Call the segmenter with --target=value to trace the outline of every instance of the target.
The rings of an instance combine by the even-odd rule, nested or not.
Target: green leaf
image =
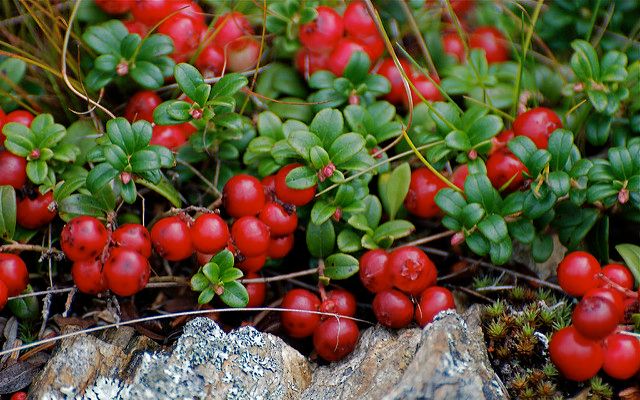
[[[338,137],[331,145],[328,152],[332,161],[336,166],[340,166],[347,162],[365,148],[365,140],[360,134],[354,133],[347,133]]]
[[[160,161],[161,167],[167,168],[171,168],[175,166],[176,162],[174,154],[167,148],[163,146],[157,145],[147,146],[147,150],[155,153]]]
[[[0,80],[0,86],[4,91],[8,92],[12,91],[15,86],[13,85],[19,84],[23,78],[26,72],[27,66],[26,62],[15,58],[5,58],[0,64],[0,73],[5,79]]]
[[[268,111],[264,111],[258,115],[257,127],[259,132],[261,136],[265,136],[275,140],[279,140],[284,138],[284,136],[282,128],[283,124],[279,117],[272,112]]]
[[[85,76],[85,85],[89,90],[93,91],[97,91],[101,89],[111,82],[116,76],[115,72],[112,71],[108,72],[93,69]]]
[[[206,304],[212,301],[215,295],[215,290],[211,287],[207,287],[207,288],[203,290],[200,294],[198,298],[198,303],[201,304]]]
[[[321,224],[328,220],[335,212],[337,208],[337,206],[328,203],[324,201],[316,201],[313,206],[311,213],[311,221],[315,224]]]
[[[247,85],[248,81],[246,77],[243,76],[236,73],[232,73],[224,75],[213,87],[211,93],[210,98],[214,98],[226,96],[233,96],[240,90]]]
[[[120,60],[118,57],[112,54],[105,54],[98,57],[94,60],[94,68],[99,71],[103,72],[107,72],[111,73],[115,70]]]
[[[553,251],[554,246],[552,237],[551,235],[543,233],[536,235],[532,243],[532,253],[534,261],[538,263],[541,263],[549,259]]]
[[[296,189],[304,189],[309,188],[317,184],[317,175],[314,170],[306,166],[302,166],[294,169],[289,172],[286,177],[286,183],[289,188]]]
[[[493,211],[500,199],[498,192],[493,187],[486,174],[469,174],[464,185],[464,191],[469,202],[473,202],[481,204],[484,209],[489,212]]]
[[[608,51],[602,59],[601,68],[601,81],[606,82],[623,82],[627,77],[627,73],[626,66],[628,62],[626,54],[616,51]]]
[[[318,138],[322,141],[323,147],[327,148],[342,134],[344,127],[344,122],[342,114],[340,111],[333,109],[324,109],[316,114],[311,123],[309,129],[316,134]]]
[[[228,249],[224,249],[213,257],[211,261],[219,265],[220,269],[224,271],[225,270],[233,267],[234,264],[233,255]]]
[[[587,139],[589,143],[595,146],[603,146],[608,140],[611,128],[613,117],[604,114],[594,113],[588,117],[585,130]]]
[[[235,281],[243,277],[243,273],[240,269],[231,267],[223,271],[223,272],[220,277],[220,279],[224,284]]]
[[[372,195],[368,195],[364,198],[363,202],[365,206],[365,213],[366,225],[369,227],[374,228],[378,226],[381,219],[382,213],[382,206],[380,200],[376,196]]]
[[[450,188],[443,188],[436,193],[435,200],[436,203],[443,212],[453,217],[457,218],[461,213],[463,209],[467,204],[463,196],[458,192]]]
[[[414,225],[408,221],[402,220],[395,220],[393,221],[389,221],[384,223],[375,229],[373,238],[375,242],[379,242],[384,239],[387,238],[394,240],[410,235],[415,229]]]
[[[617,176],[626,180],[630,179],[634,174],[634,161],[629,150],[627,148],[617,147],[613,147],[608,150],[608,158],[612,169]]]
[[[570,63],[572,68],[578,77],[583,81],[593,80],[598,82],[600,79],[600,65],[596,51],[590,43],[579,39],[572,42],[571,45],[575,52],[572,56]]]
[[[5,145],[9,151],[16,155],[23,157],[27,157],[36,145],[36,137],[29,128],[21,124],[13,122],[9,122],[1,129],[6,138]]]
[[[409,164],[405,162],[406,163],[401,164],[390,173],[380,175],[378,185],[379,189],[380,199],[390,219],[394,219],[402,204],[409,190],[409,186],[411,181],[411,170]]]
[[[352,83],[357,84],[363,82],[367,78],[370,65],[370,61],[368,56],[363,51],[357,51],[352,54],[347,65],[344,70],[343,76],[350,80]]]
[[[194,100],[197,96],[196,91],[199,85],[205,84],[203,76],[200,73],[195,67],[187,63],[179,63],[174,68],[174,75],[177,83],[180,88],[190,99]]]
[[[333,83],[336,78],[334,74],[329,71],[323,70],[313,73],[309,78],[309,87],[316,89],[327,89],[333,87]]]
[[[107,136],[112,143],[117,146],[126,151],[127,154],[132,154],[135,150],[135,140],[136,140],[132,131],[131,125],[123,116],[107,121],[106,126]]]
[[[195,291],[202,291],[206,289],[210,284],[210,282],[203,273],[197,273],[192,276],[192,277],[190,281],[192,290]]]
[[[537,177],[551,160],[551,155],[548,150],[540,149],[535,152],[528,158],[527,162],[524,163],[528,170],[529,174],[533,177]]]
[[[634,277],[636,282],[636,287],[640,282],[640,246],[632,244],[621,244],[616,246],[616,249],[620,255],[624,260],[627,266],[632,273]]]
[[[232,281],[224,284],[224,291],[220,298],[224,303],[231,307],[237,308],[241,308],[247,305],[249,300],[249,296],[246,289],[243,285],[236,281]]]
[[[522,162],[526,164],[531,156],[536,152],[537,148],[532,140],[525,136],[516,136],[508,142],[507,146],[516,157]]]
[[[310,159],[309,158],[309,152],[312,147],[317,146],[321,146],[322,144],[321,140],[317,136],[312,133],[308,131],[301,130],[299,131],[295,131],[290,134],[287,139],[288,144],[294,149],[299,156],[306,160]]]
[[[547,182],[550,188],[557,197],[561,197],[569,193],[570,187],[570,177],[566,172],[562,171],[554,171],[548,174]]]
[[[102,152],[107,162],[115,169],[119,171],[124,171],[128,163],[128,159],[127,155],[124,150],[116,145],[108,145],[102,146]]]
[[[533,224],[530,220],[524,219],[519,219],[508,224],[509,232],[513,238],[524,244],[529,244],[534,240],[535,236],[535,228]]]
[[[168,36],[161,34],[153,34],[145,39],[143,41],[137,57],[138,60],[157,61],[162,60],[161,56],[166,56],[173,53],[174,48],[172,39]],[[173,69],[173,65],[169,71],[169,76]],[[173,64],[173,60],[166,58]]]
[[[141,45],[142,39],[140,35],[134,34],[129,34],[121,41],[121,54],[123,58],[128,59],[133,57],[138,47]],[[114,67],[110,69],[115,69],[115,64]]]
[[[176,125],[187,121],[191,119],[190,114],[187,119],[177,119],[173,116],[180,115],[173,110],[175,106],[178,110],[184,106],[180,103],[188,103],[178,100],[169,100],[162,103],[155,108],[153,114],[154,122],[158,125]]]
[[[448,147],[461,151],[466,151],[471,149],[472,145],[470,140],[466,133],[460,130],[453,130],[445,137],[445,141]]]
[[[524,215],[529,218],[534,219],[538,218],[544,214],[552,208],[558,197],[547,187],[541,186],[539,197],[535,195],[534,191],[528,191],[525,196],[523,207]]]
[[[14,315],[21,320],[35,320],[41,315],[39,311],[39,305],[36,295],[27,297],[9,300],[7,303],[7,307],[11,312]],[[34,292],[30,284],[27,288],[23,293],[32,293]]]
[[[119,181],[119,184],[121,189],[120,193],[122,198],[125,202],[129,204],[133,204],[136,200],[137,196],[137,192],[135,184],[133,180],[131,180],[125,184]]]
[[[498,117],[494,115],[487,115],[478,119],[471,125],[467,131],[467,135],[469,139],[474,146],[486,141],[497,135],[504,127],[502,120]]]
[[[155,184],[144,179],[139,177],[135,177],[135,182],[140,184],[152,190],[166,198],[170,203],[176,207],[181,207],[182,202],[180,193],[176,189],[173,184],[166,179],[163,175],[159,183]]]
[[[505,220],[500,216],[496,214],[490,214],[480,222],[477,225],[480,232],[493,243],[498,243],[503,241],[508,235],[508,229]]]
[[[490,245],[490,257],[493,264],[500,265],[505,264],[511,257],[513,249],[512,247],[512,243],[508,235],[505,239],[499,242],[492,242]]]
[[[211,261],[207,263],[202,267],[202,271],[205,276],[210,282],[214,284],[218,283],[218,282],[220,278],[220,268],[217,263]]]
[[[157,153],[151,150],[139,150],[132,155],[130,160],[130,164],[133,172],[137,173],[145,171],[157,170],[161,168],[161,163]]]
[[[479,256],[483,256],[487,255],[490,251],[490,242],[486,239],[485,239],[483,235],[478,232],[474,232],[466,237],[465,241],[470,250]]]
[[[101,24],[90,26],[82,36],[83,41],[90,47],[97,52],[101,54],[111,54],[120,55],[121,41],[129,34],[125,26],[118,20],[111,20]]]
[[[16,226],[16,197],[14,187],[7,185],[3,186],[0,186],[0,239],[8,240],[13,238]]]
[[[137,61],[134,68],[130,68],[129,74],[135,82],[136,81],[141,87],[148,89],[156,89],[162,86],[164,82],[164,77],[160,68],[156,65],[147,61]]]
[[[598,219],[599,215],[598,210],[579,207],[570,202],[562,202],[556,208],[556,215],[551,224],[556,230],[561,241],[569,247],[577,247],[587,235]]]
[[[590,102],[596,110],[600,113],[604,112],[608,105],[608,99],[607,94],[603,92],[598,90],[586,90]]]
[[[317,146],[313,146],[309,152],[309,158],[313,167],[317,170],[319,170],[325,166],[327,166],[331,161],[329,155],[323,147]]]
[[[59,215],[65,222],[79,216],[91,216],[100,218],[104,217],[106,213],[102,206],[96,201],[95,197],[84,194],[73,194],[57,202]]]
[[[46,162],[42,160],[32,160],[27,163],[26,170],[27,175],[31,181],[35,184],[42,184],[47,177],[48,171],[48,167]]]
[[[334,254],[326,258],[325,263],[324,275],[330,278],[330,279],[339,280],[347,279],[355,274],[359,271],[359,263],[357,259],[350,255],[340,253]]]
[[[317,258],[325,258],[333,252],[336,237],[334,228],[331,221],[327,221],[319,225],[310,222],[307,227],[306,238],[307,246],[311,255]]]
[[[361,236],[352,230],[348,229],[344,229],[338,234],[337,239],[337,243],[338,249],[342,252],[349,253],[353,253],[358,251],[362,249],[361,242]]]
[[[556,129],[551,135],[548,142],[548,150],[551,155],[550,168],[555,171],[559,171],[564,169],[565,165],[571,154],[571,151],[573,147],[573,135],[570,131],[563,129]]]

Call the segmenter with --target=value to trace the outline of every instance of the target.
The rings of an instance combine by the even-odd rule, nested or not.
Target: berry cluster
[[[385,326],[398,329],[408,326],[414,319],[421,326],[428,325],[441,310],[455,309],[454,298],[450,291],[442,287],[434,286],[437,278],[437,271],[435,266],[424,252],[415,246],[405,246],[394,250],[389,253],[381,249],[371,250],[365,253],[360,259],[360,268],[359,272],[361,281],[368,290],[376,294],[373,301],[373,311],[378,321]],[[420,296],[415,308],[410,296]]]
[[[576,251],[566,255],[558,267],[557,274],[560,285],[564,291],[573,296],[582,297],[573,311],[571,325],[556,332],[550,341],[549,348],[551,359],[565,377],[575,381],[582,381],[592,378],[602,368],[606,374],[616,379],[628,379],[640,371],[640,342],[637,338],[618,331],[619,324],[624,322],[627,307],[637,302],[638,296],[633,290],[633,277],[627,268],[619,264],[610,264],[602,268],[593,256],[585,252]]]
[[[411,91],[412,102],[416,104],[421,102],[423,98],[429,101],[439,101],[443,100],[442,95],[438,89],[428,77],[413,68],[409,62],[403,59],[399,59],[400,66],[404,71],[416,90],[412,86]],[[377,73],[385,77],[391,83],[391,90],[384,98],[393,104],[407,104],[408,101],[402,75],[392,58],[385,58],[377,68]],[[432,76],[431,79],[435,82],[439,84],[439,80],[437,76]]]
[[[16,296],[23,292],[27,288],[29,281],[28,271],[26,265],[22,259],[16,255],[7,253],[0,253],[0,309],[4,308],[8,300],[8,297]]]

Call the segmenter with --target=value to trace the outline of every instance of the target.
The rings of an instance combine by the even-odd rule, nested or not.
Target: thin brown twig
[[[428,243],[437,240],[451,236],[457,232],[453,230],[448,230],[443,232],[436,234],[420,238],[410,242],[400,244],[396,247],[412,246],[416,246]]]

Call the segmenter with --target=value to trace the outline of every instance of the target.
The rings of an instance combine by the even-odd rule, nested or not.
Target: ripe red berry
[[[199,38],[206,31],[207,26],[199,21],[188,16],[178,14],[169,18],[160,24],[158,28],[159,33],[169,36],[172,40],[174,44],[174,50],[171,56],[177,62],[183,62],[188,60],[198,47],[200,41],[193,38]]]
[[[133,122],[137,120],[145,120],[149,122],[153,122],[153,111],[158,105],[162,103],[162,100],[154,91],[148,90],[136,92],[129,100],[125,109],[124,116],[129,122]]]
[[[370,291],[376,293],[383,291],[390,290],[393,286],[391,275],[391,271],[388,265],[388,255],[383,249],[377,249],[373,250],[370,250],[363,254],[359,261],[359,274],[362,284]]]
[[[22,391],[18,392],[13,393],[10,399],[11,400],[27,400],[28,396],[26,392]]]
[[[150,143],[152,145],[158,145],[166,147],[171,150],[175,150],[186,142],[187,138],[184,133],[183,129],[181,129],[180,125],[154,125],[152,132],[152,137]]]
[[[331,7],[324,6],[320,6],[316,8],[317,16],[315,20],[306,24],[301,25],[299,31],[299,38],[302,45],[311,51],[316,52],[326,52],[335,47],[338,41],[343,36],[344,26],[342,17]]]
[[[105,12],[112,15],[123,14],[129,11],[131,6],[131,0],[95,0],[95,4]]]
[[[253,257],[267,253],[269,246],[269,242],[270,236],[268,227],[260,220],[252,216],[244,216],[235,221],[231,228],[231,235],[235,245],[242,254],[247,257]]]
[[[576,251],[566,255],[557,268],[558,281],[563,290],[571,296],[579,297],[585,294],[588,290],[598,286],[598,280],[596,276],[600,271],[600,264],[592,255],[582,251]]]
[[[377,27],[366,6],[362,1],[353,1],[346,7],[343,18],[344,20],[344,27],[348,34],[355,37],[367,37],[378,33]]]
[[[557,129],[562,128],[562,122],[558,116],[553,110],[543,107],[536,107],[517,116],[513,123],[512,128],[516,136],[526,136],[534,142],[539,149],[546,149],[548,145],[548,139],[553,132]]]
[[[285,257],[290,252],[293,247],[294,243],[294,234],[289,235],[280,237],[271,237],[269,241],[268,251],[267,254],[269,258],[274,259],[280,259]]]
[[[620,333],[616,333],[608,336],[604,343],[604,360],[603,369],[606,374],[615,379],[625,380],[635,376],[640,370],[640,340],[636,337]]]
[[[357,41],[349,38],[342,38],[336,45],[330,55],[328,65],[329,70],[337,76],[342,76],[344,71],[354,54],[359,51],[364,53],[368,57],[365,47]]]
[[[286,332],[291,336],[295,338],[303,338],[312,335],[315,330],[318,326],[320,322],[320,314],[289,311],[282,311],[281,316],[282,324]],[[304,289],[293,289],[286,293],[281,304],[281,308],[292,310],[317,311],[319,310],[321,303],[316,295]]]
[[[246,307],[261,307],[264,303],[266,296],[266,282],[257,282],[255,283],[244,284],[249,296],[249,300]],[[249,273],[244,277],[248,279],[253,279],[260,278],[259,274],[253,273]]]
[[[264,189],[260,181],[255,177],[245,174],[240,174],[234,176],[228,180],[223,189],[223,204],[228,214],[235,218],[239,218],[245,216],[252,216],[257,215],[261,211],[265,204],[265,200]]]
[[[603,350],[598,342],[583,337],[573,326],[568,326],[554,333],[549,344],[549,353],[552,361],[565,378],[575,381],[582,381],[587,380],[595,376],[603,364],[604,358]]]
[[[602,270],[603,275],[613,282],[616,283],[626,289],[633,289],[634,283],[634,277],[626,266],[620,264],[612,263],[614,264],[609,264],[603,267]],[[604,280],[600,280],[599,286],[606,286],[607,284]]]
[[[211,32],[216,32],[213,42],[222,49],[228,44],[239,38],[253,35],[254,32],[248,20],[242,13],[236,12],[231,12],[220,17],[216,21]]]
[[[224,67],[225,59],[223,50],[213,41],[202,49],[196,60],[195,64],[202,74],[208,77],[213,77],[219,75],[222,71]]]
[[[451,309],[455,309],[455,303],[453,295],[448,289],[437,286],[428,288],[421,293],[420,300],[415,311],[415,318],[417,323],[422,327],[433,321],[436,315],[442,311]]]
[[[191,1],[185,0],[133,0],[131,7],[131,12],[134,18],[148,26],[152,26],[159,22],[164,18],[168,16],[172,13],[188,6]]]
[[[104,265],[103,273],[106,284],[109,289],[116,294],[122,296],[130,296],[138,292],[144,288],[148,281],[150,273],[150,266],[147,259],[137,252],[132,250],[119,248],[114,248]]]
[[[116,246],[136,251],[146,258],[151,256],[152,247],[150,235],[149,231],[141,224],[129,223],[121,226],[112,233],[112,240]]]
[[[448,33],[443,35],[442,40],[443,49],[445,53],[455,57],[458,62],[462,62],[465,58],[465,54],[464,45],[461,38],[455,33]]]
[[[210,213],[200,215],[196,218],[194,224],[190,227],[190,232],[193,245],[196,251],[209,254],[213,254],[223,249],[226,245],[230,237],[229,229],[225,221],[217,214]]]
[[[65,225],[61,233],[61,246],[67,258],[73,261],[83,261],[97,258],[103,251],[109,240],[109,235],[105,227],[98,219],[88,216],[81,216],[72,219]]]
[[[429,170],[425,167],[421,167],[412,171],[409,190],[404,201],[404,205],[410,213],[422,218],[430,218],[438,216],[441,212],[435,201],[436,194],[442,189],[448,186]]]
[[[49,207],[54,200],[52,190],[43,195],[38,192],[34,193],[33,197],[27,195],[18,201],[17,204],[16,215],[17,223],[21,226],[28,229],[37,229],[48,224],[54,219],[57,213],[54,207],[51,211]]]
[[[19,256],[7,253],[0,253],[0,281],[4,282],[8,290],[8,296],[17,296],[27,288],[29,282],[28,271],[25,263]]]
[[[419,93],[425,100],[433,102],[436,101],[440,101],[443,99],[442,95],[438,89],[426,76],[420,74],[416,74],[411,77],[411,80],[417,90],[411,89],[412,99],[413,103],[416,104],[420,103],[422,100],[418,94]],[[439,84],[439,80],[436,76],[432,77],[435,82]]]
[[[498,134],[498,135],[491,139],[492,146],[488,154],[493,154],[497,152],[508,151],[507,144],[516,134],[510,129],[507,130],[504,130]]]
[[[389,255],[388,265],[391,272],[393,285],[397,288],[409,294],[418,294],[436,283],[437,273],[435,266],[426,254],[418,248],[414,246],[405,246],[392,251]]]
[[[0,310],[4,309],[5,306],[8,301],[9,293],[8,295],[8,290],[9,290],[7,286],[4,282],[0,280]]]
[[[26,172],[26,159],[15,155],[5,150],[0,150],[0,171],[3,171],[0,175],[0,186],[9,185],[17,189],[22,188],[26,182],[27,177]]]
[[[586,297],[581,300],[574,309],[572,316],[572,322],[577,331],[583,336],[589,339],[596,340],[601,340],[614,331],[618,324],[619,320],[619,312],[613,302],[603,297]]]
[[[127,29],[129,33],[133,34],[137,34],[141,37],[144,37],[148,32],[148,27],[142,23],[138,21],[134,20],[123,20],[125,21],[121,21]]]
[[[363,37],[358,37],[354,40],[362,46],[369,57],[369,60],[373,63],[380,58],[383,54],[385,49],[385,45],[384,41],[378,33],[369,36]]]
[[[260,53],[260,42],[252,37],[243,37],[245,38],[240,38],[232,42],[226,47],[227,65],[228,69],[233,72],[240,72],[250,70],[256,66]]]
[[[351,317],[355,316],[357,305],[354,295],[343,289],[335,289],[327,293],[326,298],[321,304],[320,311],[330,313]],[[321,319],[333,318],[332,317],[323,315]]]
[[[273,201],[275,197],[275,189],[276,175],[274,174],[275,175],[270,175],[263,178],[262,178],[261,182],[263,186],[265,195],[265,198],[269,201]]]
[[[588,290],[583,297],[583,299],[590,297],[601,297],[606,299],[610,301],[615,307],[617,314],[618,321],[622,321],[624,317],[626,308],[625,303],[625,299],[621,292],[617,290],[611,288],[603,287],[598,287]]]
[[[391,83],[391,89],[389,93],[385,95],[385,99],[394,104],[399,104],[406,101],[407,97],[402,75],[391,58],[387,58],[383,60],[378,69],[378,73],[386,78]],[[406,73],[408,77],[411,77],[413,73],[410,65],[405,59],[399,59],[402,68]]]
[[[273,202],[268,202],[262,209],[259,215],[259,219],[266,224],[269,228],[272,236],[279,236],[288,235],[292,233],[296,230],[298,221],[297,212],[293,209],[290,213],[277,203]]]
[[[151,233],[151,240],[154,248],[160,256],[170,261],[178,261],[183,260],[189,257],[193,254],[194,250],[189,228],[186,222],[178,216],[173,216],[161,219],[152,226]]]
[[[267,259],[267,254],[262,254],[252,257],[245,257],[242,261],[238,262],[237,267],[246,273],[254,273],[260,271],[265,264]]]
[[[277,197],[283,202],[297,206],[304,206],[313,200],[316,192],[316,186],[304,189],[294,189],[289,187],[286,182],[286,177],[290,171],[301,166],[300,164],[290,164],[281,168],[276,175],[275,180],[275,189]]]
[[[376,294],[373,301],[373,311],[379,323],[387,327],[398,329],[403,328],[409,325],[413,319],[414,315],[414,306],[408,297],[403,293],[397,290],[393,289],[391,290],[383,291]]]
[[[337,361],[343,358],[354,350],[359,338],[359,329],[354,321],[342,318],[331,318],[324,321],[318,326],[313,334],[313,340],[314,348],[320,357],[327,361]]]
[[[319,70],[326,70],[328,67],[329,53],[316,53],[309,50],[305,48],[301,48],[296,55],[295,59],[295,63],[296,67],[300,73],[306,76],[310,76],[315,72]]]
[[[72,277],[75,284],[79,291],[88,294],[97,294],[106,290],[107,288],[102,271],[102,264],[97,258],[92,260],[78,261],[73,263],[71,270]]]
[[[30,127],[32,122],[35,117],[33,114],[28,111],[24,110],[16,110],[9,113],[4,116],[3,123],[6,124],[12,122],[18,123],[28,127]]]
[[[501,151],[490,155],[486,162],[487,175],[495,189],[500,189],[509,182],[510,182],[506,188],[507,191],[514,191],[521,187],[524,180],[523,172],[527,172],[528,170],[520,160],[511,153]]]
[[[452,183],[461,189],[464,190],[464,184],[469,173],[467,164],[462,164],[455,168],[451,177]]]
[[[506,39],[500,31],[493,27],[487,26],[476,29],[469,37],[469,47],[475,49],[483,49],[486,55],[488,64],[507,61],[509,58],[509,51]]]

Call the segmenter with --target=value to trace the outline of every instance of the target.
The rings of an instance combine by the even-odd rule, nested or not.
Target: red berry
[[[435,266],[426,254],[421,250],[414,246],[405,246],[392,251],[389,255],[388,265],[391,272],[393,285],[397,288],[409,294],[418,294],[428,287],[432,286],[436,283],[437,273]]]
[[[620,321],[619,312],[616,308],[615,304],[606,298],[594,296],[596,297],[586,297],[581,300],[574,309],[572,316],[572,322],[577,331],[583,336],[589,339],[596,340],[601,340],[614,331]]]
[[[4,282],[0,280],[0,310],[2,310],[5,306],[8,300],[9,294],[8,295],[8,290],[9,290],[7,286]]]
[[[263,178],[262,178],[261,182],[263,186],[265,195],[265,198],[269,201],[273,201],[275,197],[275,189],[276,175],[274,174],[275,175],[270,175]]]
[[[150,143],[152,145],[160,145],[166,147],[171,150],[175,150],[179,147],[186,143],[187,139],[181,125],[154,125],[152,132],[152,137]]]
[[[293,247],[294,243],[294,234],[289,235],[280,237],[274,237],[270,238],[268,250],[267,254],[269,258],[274,259],[280,259],[285,257],[290,252]]]
[[[103,224],[96,218],[88,216],[81,216],[72,219],[65,225],[61,233],[61,246],[67,258],[73,261],[81,261],[94,259],[101,255],[109,239],[109,235]]]
[[[363,47],[369,58],[372,63],[379,59],[383,55],[385,48],[385,44],[383,39],[377,33],[370,36],[362,37],[358,37],[354,40]]]
[[[3,123],[6,124],[12,122],[18,123],[28,127],[30,127],[32,122],[35,117],[33,114],[28,111],[24,110],[16,110],[9,113],[4,116]]]
[[[497,152],[504,151],[508,151],[507,144],[515,135],[514,131],[510,129],[508,130],[504,130],[498,135],[491,139],[492,145],[491,150],[490,148],[489,154],[493,154]]]
[[[212,42],[222,49],[228,44],[239,38],[253,35],[254,32],[249,22],[243,14],[238,12],[232,12],[219,17],[213,27],[212,32],[217,32]]]
[[[321,304],[320,311],[328,313],[332,313],[344,316],[352,317],[355,316],[357,305],[354,295],[343,289],[335,289],[327,293],[326,298]],[[323,315],[321,319],[333,318],[332,317]]]
[[[11,400],[27,400],[28,397],[26,392],[22,391],[18,392],[13,393],[10,399]]]
[[[325,6],[319,6],[316,10],[318,15],[314,21],[301,25],[299,31],[299,38],[302,45],[311,51],[316,52],[326,52],[335,47],[337,43],[343,35],[344,28],[343,19],[333,8]]]
[[[575,381],[582,381],[587,380],[595,376],[603,364],[604,358],[603,350],[598,342],[583,337],[573,326],[569,326],[558,331],[553,335],[549,344],[549,353],[552,361],[565,378]]]
[[[160,256],[170,261],[178,261],[183,260],[189,257],[193,254],[194,250],[189,228],[186,222],[178,216],[173,216],[161,219],[152,226],[151,233],[151,240],[154,248]]]
[[[509,182],[510,182],[505,190],[510,191],[514,191],[521,187],[524,180],[523,172],[527,172],[527,169],[521,161],[511,153],[501,151],[490,155],[486,162],[487,175],[495,189],[500,189]]]
[[[136,251],[120,248],[116,248],[111,251],[110,255],[105,263],[103,272],[105,281],[108,288],[117,295],[124,296],[130,296],[138,292],[144,288],[148,281],[150,273],[150,266],[148,260]]]
[[[16,218],[18,224],[27,229],[37,229],[48,224],[54,219],[57,214],[54,208],[51,212],[49,209],[50,204],[53,203],[53,192],[50,191],[43,195],[38,192],[35,197],[25,196],[17,202]]]
[[[131,0],[95,0],[95,4],[105,12],[108,14],[123,14],[129,11],[131,6]]]
[[[3,171],[0,175],[0,186],[9,185],[17,189],[22,188],[26,182],[27,177],[26,172],[26,159],[15,155],[5,150],[0,152],[0,171]]]
[[[359,273],[360,278],[364,286],[370,291],[376,293],[383,291],[390,290],[393,286],[391,275],[391,271],[388,265],[388,255],[383,249],[376,249],[374,250],[369,250],[361,256],[359,263],[360,268]]]
[[[296,55],[295,59],[295,63],[296,67],[300,73],[306,76],[311,75],[315,72],[319,70],[326,70],[328,67],[329,53],[316,53],[309,50],[305,48],[301,48]]]
[[[385,97],[385,99],[392,103],[399,104],[406,101],[407,97],[403,80],[402,75],[391,58],[385,58],[378,69],[378,73],[386,78],[391,83],[391,90]],[[412,70],[410,65],[405,59],[399,59],[402,68],[406,73],[408,77],[412,77]]]
[[[301,166],[301,164],[290,164],[281,168],[276,175],[275,180],[275,189],[277,197],[283,202],[297,206],[304,206],[313,200],[316,192],[316,186],[304,189],[294,189],[289,187],[286,182],[286,178],[290,171]]]
[[[615,379],[625,380],[635,376],[640,370],[640,340],[633,336],[620,333],[616,333],[608,336],[604,343],[604,360],[603,369],[606,374]]]
[[[227,65],[228,69],[233,72],[240,72],[250,70],[256,66],[260,53],[260,42],[252,37],[246,37],[235,40],[226,47]]]
[[[172,13],[188,6],[190,2],[187,0],[133,0],[131,7],[131,12],[134,18],[148,26],[153,26]]]
[[[448,186],[429,170],[425,166],[412,171],[409,190],[404,201],[404,205],[410,213],[422,218],[430,218],[435,217],[441,214],[440,208],[435,204],[435,195],[442,189]]]
[[[158,105],[162,103],[162,99],[153,91],[149,90],[141,91],[134,94],[129,100],[125,109],[124,116],[129,122],[133,122],[137,120],[145,120],[149,122],[153,122],[153,111]]]
[[[252,216],[244,216],[235,221],[231,228],[231,235],[235,245],[242,254],[247,257],[253,257],[267,253],[269,246],[269,242],[270,236],[268,227],[258,219]]]
[[[254,273],[260,271],[265,264],[267,258],[267,254],[262,254],[252,257],[245,257],[242,261],[238,262],[237,267],[246,273]]]
[[[548,139],[553,132],[557,129],[562,128],[562,122],[558,116],[553,110],[543,107],[538,107],[527,111],[517,116],[513,123],[512,128],[516,136],[527,136],[535,143],[538,148],[542,149],[546,149],[548,145]]]
[[[342,38],[337,44],[331,53],[329,58],[328,65],[329,70],[337,76],[342,76],[344,71],[354,54],[359,51],[364,53],[368,57],[365,47],[355,40],[348,38]]]
[[[245,174],[240,174],[234,176],[228,180],[223,189],[223,203],[228,214],[235,218],[239,218],[245,216],[252,216],[257,215],[261,211],[265,204],[265,198],[264,189],[260,181],[255,177]]]
[[[207,26],[198,20],[185,15],[178,14],[169,18],[160,24],[158,28],[158,32],[168,36],[173,40],[174,46],[174,50],[171,56],[177,62],[183,62],[188,60],[198,47],[200,41],[193,38],[198,38],[206,31]]]
[[[387,327],[398,329],[408,326],[412,321],[414,314],[414,308],[412,303],[406,295],[398,290],[393,289],[377,293],[373,301],[373,311],[379,323]]]
[[[215,76],[220,74],[224,67],[225,59],[223,50],[214,43],[212,42],[202,49],[196,60],[195,64],[200,71],[206,76]]]
[[[355,37],[365,37],[377,34],[378,32],[375,22],[367,9],[366,5],[361,1],[353,1],[346,7],[343,18],[344,20],[344,27],[348,34]]]
[[[246,306],[247,308],[256,307],[261,307],[264,303],[266,296],[266,282],[258,282],[256,283],[249,283],[245,285],[247,291],[249,296],[249,300]],[[259,274],[253,273],[248,273],[245,278],[249,279],[253,279],[260,278]]]
[[[468,175],[469,175],[468,166],[467,164],[462,164],[464,165],[460,165],[454,169],[452,176],[452,183],[462,190],[464,190],[464,184]]]
[[[433,321],[437,314],[444,310],[455,309],[455,303],[453,295],[448,289],[439,286],[435,286],[426,289],[420,296],[420,300],[415,311],[415,318],[417,323],[422,327]]]
[[[148,27],[142,23],[138,21],[134,20],[123,20],[125,21],[121,21],[125,26],[130,34],[137,34],[142,37],[144,37],[148,32]]]
[[[195,250],[202,253],[212,254],[216,253],[224,248],[230,238],[229,228],[223,219],[218,214],[208,213],[197,217],[190,229],[191,239]]]
[[[442,38],[443,49],[445,53],[455,57],[458,62],[462,62],[465,58],[465,54],[464,45],[462,40],[457,34],[453,33],[446,33]]]
[[[259,215],[259,219],[266,224],[269,228],[272,236],[279,236],[288,235],[292,233],[296,230],[298,221],[297,212],[294,210],[289,212],[276,202],[268,202],[262,209]]]
[[[7,287],[9,296],[17,296],[27,288],[29,282],[28,271],[25,263],[19,256],[7,253],[0,253],[0,279]]]
[[[71,271],[73,280],[79,291],[88,294],[97,294],[106,290],[107,288],[102,271],[102,265],[98,259],[94,259],[92,260],[78,261],[73,263]]]
[[[600,264],[592,255],[582,251],[576,251],[566,255],[557,268],[558,281],[563,290],[571,296],[579,297],[585,294],[588,290],[598,286],[598,280],[596,276],[600,271]]]
[[[359,338],[359,330],[355,322],[351,320],[340,318],[331,318],[322,322],[317,328],[313,334],[313,340],[314,348],[320,357],[327,361],[337,361],[343,358],[354,350]]]
[[[509,50],[507,46],[507,42],[503,34],[496,28],[487,26],[476,29],[469,37],[469,47],[475,49],[483,49],[486,55],[488,64],[507,61],[509,58]]]
[[[436,101],[440,101],[443,99],[442,95],[438,89],[426,76],[418,74],[410,78],[415,87],[417,92],[412,88],[411,92],[412,94],[412,100],[414,104],[418,104],[423,100],[418,96],[418,92],[425,100],[433,102]],[[439,80],[436,76],[432,77],[435,82],[439,84]]]
[[[112,240],[118,247],[132,250],[137,252],[147,258],[151,256],[152,248],[150,234],[148,230],[141,224],[129,223],[121,226],[112,233]]]
[[[620,292],[616,290],[611,288],[602,287],[599,287],[588,290],[583,297],[583,299],[590,297],[599,297],[604,298],[610,301],[614,305],[617,312],[618,321],[622,321],[624,318],[626,309],[624,296]]]
[[[283,327],[290,336],[296,338],[303,338],[312,335],[315,330],[318,326],[320,322],[320,315],[312,313],[285,311],[281,313],[281,319]],[[304,289],[293,289],[286,293],[281,304],[281,308],[292,310],[317,311],[319,310],[321,303],[316,295]]]
[[[629,290],[633,289],[634,285],[634,278],[633,276],[627,267],[621,264],[609,264],[603,267],[602,270],[603,275],[613,282],[616,283],[624,288]],[[598,286],[605,286],[608,284],[602,280]]]

